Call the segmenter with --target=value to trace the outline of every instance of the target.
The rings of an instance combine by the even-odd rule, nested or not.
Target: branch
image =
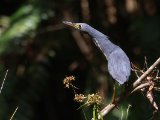
[[[142,84],[134,88],[130,93],[131,94],[136,91],[146,87],[151,85],[152,84],[148,82],[143,84]]]
[[[147,71],[138,78],[133,84],[133,88],[137,87],[141,82],[141,81],[147,77],[158,64],[160,64],[160,56],[152,66],[150,66],[150,67]]]
[[[140,87],[138,86],[141,82],[143,80],[147,77],[158,64],[160,64],[160,58],[158,58],[155,63],[151,66],[150,67],[147,71],[142,74],[133,84],[133,90],[132,90],[128,93],[125,94],[127,95],[119,97],[116,101],[116,103],[112,103],[107,105],[102,111],[101,109],[101,115],[104,116],[107,114],[117,106],[117,104],[118,104],[126,98],[127,96],[136,91],[140,89],[136,89],[139,88],[141,89],[142,88],[141,84]],[[142,86],[145,87],[146,87],[146,85]]]

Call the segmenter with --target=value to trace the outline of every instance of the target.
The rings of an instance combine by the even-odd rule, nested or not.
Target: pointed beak
[[[76,29],[81,30],[81,26],[77,23],[67,22],[69,21],[63,21],[63,23]]]
[[[71,22],[67,21],[63,21],[62,23],[72,27],[74,27],[74,24]]]

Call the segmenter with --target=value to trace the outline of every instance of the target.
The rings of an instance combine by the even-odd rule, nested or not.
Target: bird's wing
[[[118,47],[118,48],[113,51],[110,55],[108,61],[108,70],[112,77],[121,84],[122,84],[127,81],[130,75],[131,68],[129,59],[122,49]]]

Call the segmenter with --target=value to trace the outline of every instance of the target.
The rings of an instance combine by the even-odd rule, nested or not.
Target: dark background
[[[84,22],[89,24],[100,31],[109,36],[110,40],[121,47],[128,55],[132,63],[141,68],[144,66],[144,57],[147,56],[148,67],[159,57],[160,51],[160,0],[27,0],[1,0],[0,5],[0,72],[1,84],[7,69],[9,70],[0,98],[0,120],[9,120],[15,109],[18,105],[19,108],[13,120],[68,120],[80,120],[84,119],[84,114],[81,110],[77,110],[79,104],[75,103],[73,100],[74,95],[72,90],[64,89],[63,80],[67,75],[74,75],[76,79],[75,85],[80,88],[80,92],[85,94],[98,92],[104,97],[104,105],[111,101],[113,81],[109,75],[106,68],[107,63],[104,57],[100,51],[92,42],[90,38],[84,34],[69,28],[61,23],[64,20],[79,22]],[[132,105],[129,111],[128,120],[148,120],[152,118],[153,108],[145,97],[145,96],[138,92],[126,99],[123,103],[119,105],[119,111],[117,108],[107,116],[106,119],[115,120],[119,120],[123,113],[126,117],[127,106]],[[91,119],[91,108],[84,108],[84,112],[88,119]],[[131,83],[137,78],[133,72],[129,81]],[[159,107],[159,93],[157,92],[154,96]]]

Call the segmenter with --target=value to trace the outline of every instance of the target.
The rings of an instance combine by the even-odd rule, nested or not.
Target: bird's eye
[[[81,29],[81,25],[78,25],[78,29]]]
[[[76,24],[75,27],[75,28],[80,30],[81,29],[81,25],[80,24]]]

